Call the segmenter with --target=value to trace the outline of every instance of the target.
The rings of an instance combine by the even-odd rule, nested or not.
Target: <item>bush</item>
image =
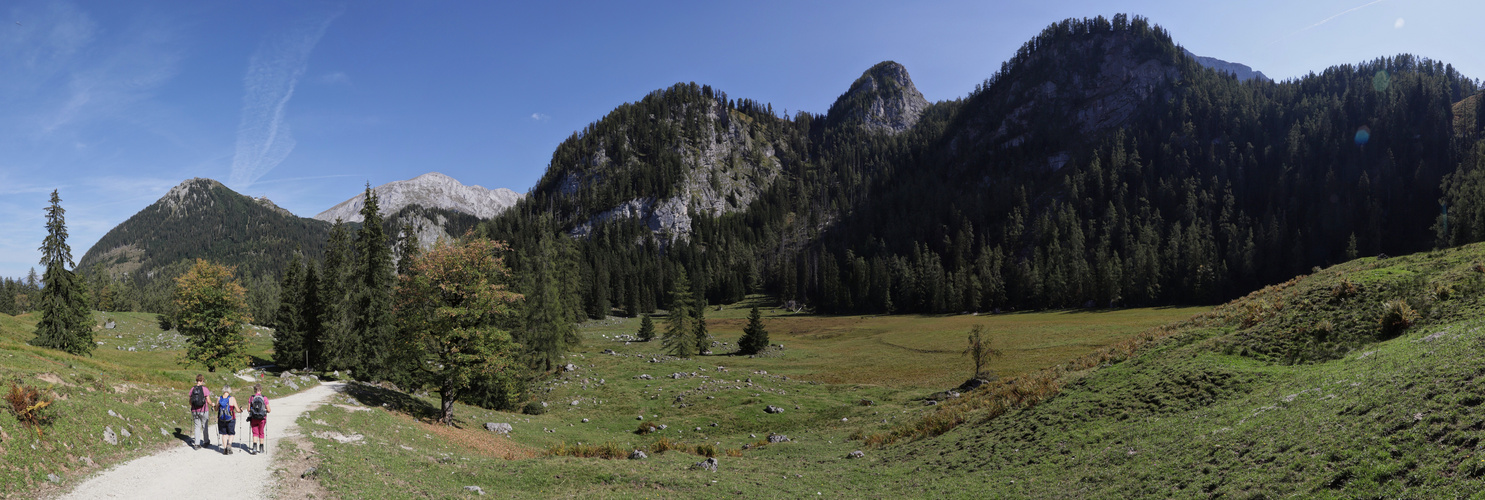
[[[1343,299],[1352,297],[1358,294],[1359,288],[1347,278],[1344,278],[1332,288],[1332,297],[1338,299]]]
[[[701,456],[711,458],[717,456],[717,450],[714,444],[700,444],[695,447],[695,454]]]
[[[529,415],[541,415],[546,412],[546,408],[540,401],[533,401],[528,403],[527,403],[523,409],[523,413]]]
[[[41,427],[50,422],[50,415],[46,410],[53,401],[50,397],[34,387],[26,386],[18,383],[13,385],[6,398],[12,412],[21,423],[35,430],[40,438],[42,434]]]
[[[1405,300],[1394,300],[1383,303],[1383,312],[1379,321],[1383,338],[1393,338],[1409,328],[1421,317]]]
[[[672,441],[666,437],[660,437],[650,448],[651,452],[658,455],[670,450],[680,449],[678,443]]]
[[[167,331],[174,329],[174,321],[169,315],[163,314],[157,314],[156,318],[158,327],[162,330]]]
[[[657,424],[650,422],[642,422],[634,432],[636,434],[641,435],[645,435],[655,431],[659,429],[659,426]]]

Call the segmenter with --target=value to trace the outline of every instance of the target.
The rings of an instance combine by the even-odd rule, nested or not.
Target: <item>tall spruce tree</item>
[[[694,352],[698,355],[704,354],[709,351],[712,340],[707,328],[705,317],[705,310],[708,305],[706,300],[696,300],[695,305],[693,336]]]
[[[395,281],[391,250],[384,232],[379,206],[379,197],[367,184],[361,213],[363,222],[355,237],[356,260],[352,282],[352,335],[355,339],[353,374],[361,380],[390,380],[406,373],[394,367],[393,345],[396,335],[396,327],[393,312],[393,296]]]
[[[574,288],[565,288],[567,256],[563,255],[557,245],[558,234],[552,230],[548,218],[543,217],[534,247],[525,258],[527,272],[524,315],[525,331],[519,340],[525,346],[529,365],[534,369],[549,370],[558,364],[562,355],[568,347],[574,344],[575,336],[571,301],[564,296],[564,288],[570,292]]]
[[[301,347],[305,352],[305,366],[323,366],[323,353],[324,325],[321,320],[324,315],[324,307],[321,298],[321,282],[315,261],[310,260],[305,268],[297,311],[301,316],[299,322],[301,330]]]
[[[30,342],[34,345],[56,349],[79,355],[90,355],[96,345],[92,334],[87,296],[83,289],[85,285],[68,267],[74,266],[69,246],[66,242],[65,210],[61,207],[58,193],[55,189],[50,196],[50,206],[46,208],[46,225],[48,233],[40,249],[43,255],[40,263],[46,268],[42,279],[44,284],[35,303],[42,316],[35,332],[36,337]]]
[[[275,329],[273,343],[274,351],[273,360],[279,367],[293,367],[308,364],[303,342],[303,316],[300,310],[304,283],[300,258],[297,253],[291,258],[280,285],[281,291],[279,304],[274,320]]]
[[[348,227],[341,220],[337,220],[331,230],[325,251],[319,298],[321,304],[319,321],[322,335],[320,358],[324,368],[328,370],[350,369],[354,364],[355,340],[351,333],[351,324],[349,320],[349,297],[346,284],[350,277],[353,254]]]
[[[690,289],[690,283],[683,268],[678,273],[672,289],[667,322],[667,329],[662,338],[663,347],[670,353],[675,356],[684,358],[691,357],[695,351],[694,322],[692,318],[694,298]]]

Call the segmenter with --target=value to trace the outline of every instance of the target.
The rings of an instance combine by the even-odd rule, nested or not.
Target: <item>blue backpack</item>
[[[219,401],[218,408],[219,416],[219,420],[225,422],[230,422],[234,420],[234,415],[230,406],[230,400],[228,396],[223,396]]]

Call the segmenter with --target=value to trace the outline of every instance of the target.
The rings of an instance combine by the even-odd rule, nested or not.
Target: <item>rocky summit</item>
[[[832,106],[828,115],[833,122],[855,124],[865,129],[876,132],[898,133],[911,128],[930,104],[915,87],[905,67],[893,61],[884,61],[867,70]]]
[[[477,185],[467,186],[444,174],[431,172],[409,180],[391,182],[373,188],[380,198],[380,206],[384,215],[394,214],[406,206],[415,205],[431,208],[442,208],[475,216],[484,219],[494,217],[517,202],[522,195],[506,188],[488,189]],[[332,222],[338,219],[347,222],[361,222],[360,211],[364,203],[361,193],[353,197],[315,216],[317,220]]]

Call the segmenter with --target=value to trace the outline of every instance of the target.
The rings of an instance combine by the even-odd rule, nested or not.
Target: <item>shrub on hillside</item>
[[[529,415],[541,415],[546,412],[546,408],[540,401],[533,401],[528,403],[527,403],[523,409],[523,413]]]
[[[12,387],[6,397],[12,412],[21,423],[33,429],[38,433],[39,438],[42,434],[41,427],[50,422],[50,414],[46,410],[53,402],[50,396],[44,393],[37,388],[16,383]]]
[[[1356,285],[1347,278],[1344,278],[1332,288],[1332,297],[1338,299],[1343,299],[1352,297],[1358,294],[1359,290],[1358,286]]]
[[[1383,312],[1379,321],[1383,338],[1393,338],[1400,334],[1421,317],[1405,300],[1394,300],[1383,303]]]

